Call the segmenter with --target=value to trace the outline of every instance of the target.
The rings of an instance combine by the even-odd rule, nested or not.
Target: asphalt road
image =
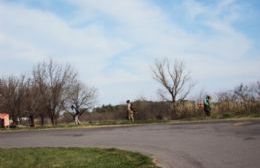
[[[112,147],[140,152],[153,157],[158,164],[165,168],[260,168],[260,122],[229,122],[227,123],[187,124],[173,125],[169,124],[147,125],[124,127],[94,128],[86,128],[62,130],[23,131],[21,132],[0,132],[0,147],[70,147]]]

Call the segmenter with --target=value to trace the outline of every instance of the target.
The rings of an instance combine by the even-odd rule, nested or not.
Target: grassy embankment
[[[164,124],[162,123],[169,124],[183,124],[196,123],[223,122],[234,122],[239,121],[237,122],[244,121],[260,121],[260,116],[258,115],[249,115],[247,116],[235,116],[223,118],[217,118],[213,116],[211,118],[205,119],[204,117],[196,118],[192,118],[173,120],[137,120],[133,123],[132,123],[127,120],[111,120],[97,121],[93,121],[81,122],[81,125],[77,125],[76,126],[74,122],[66,123],[58,123],[58,125],[54,126],[50,124],[46,124],[45,126],[36,125],[36,127],[32,128],[28,126],[24,125],[19,125],[14,129],[9,128],[9,129],[0,128],[0,131],[13,130],[35,130],[40,129],[65,128],[90,128],[97,127],[118,126],[123,126],[143,124],[160,124],[158,123]]]
[[[55,168],[72,168],[76,167],[99,168],[158,168],[152,161],[152,159],[146,156],[137,153],[120,150],[114,149],[83,148],[11,148],[9,149],[0,149],[0,168],[48,168],[46,167]]]

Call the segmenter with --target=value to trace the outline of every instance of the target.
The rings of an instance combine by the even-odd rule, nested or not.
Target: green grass
[[[82,168],[86,167],[87,168],[157,168],[149,157],[137,153],[120,150],[114,149],[85,148],[15,148],[5,149],[1,148],[0,151],[0,168],[75,168]]]

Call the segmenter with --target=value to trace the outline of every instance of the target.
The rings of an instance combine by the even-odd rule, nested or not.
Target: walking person
[[[71,107],[72,111],[74,109],[75,110],[75,114],[74,117],[75,123],[76,125],[80,125],[82,123],[79,121],[79,117],[80,113],[78,109],[79,108],[76,108],[73,104]]]
[[[210,118],[211,112],[211,101],[210,103],[211,98],[208,94],[205,99],[203,105],[204,103],[204,111],[206,116],[206,120],[209,116]]]
[[[127,105],[128,119],[128,120],[132,122],[134,122],[134,116],[135,110],[134,110],[132,105],[130,101],[131,100],[128,100],[126,101]]]

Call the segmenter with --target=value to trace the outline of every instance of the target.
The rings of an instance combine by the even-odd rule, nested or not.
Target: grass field
[[[8,149],[0,149],[0,168],[72,168],[76,167],[85,168],[83,167],[90,168],[158,168],[152,161],[149,157],[137,153],[113,149],[84,148],[12,148]]]

